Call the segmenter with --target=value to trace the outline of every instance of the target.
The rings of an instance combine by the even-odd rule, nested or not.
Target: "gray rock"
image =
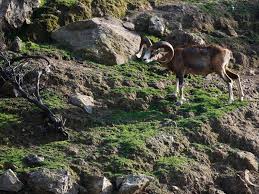
[[[17,28],[21,27],[24,23],[29,24],[30,22],[30,18],[33,12],[33,9],[39,7],[40,5],[40,0],[1,0],[0,3],[0,24],[2,23],[6,23],[13,28]]]
[[[34,154],[31,154],[29,155],[24,159],[27,165],[32,166],[37,166],[41,165],[44,161],[44,157],[43,156],[39,156]]]
[[[134,31],[135,30],[135,26],[134,23],[128,22],[124,22],[123,25],[123,27],[131,31]]]
[[[176,147],[174,145],[176,142],[175,138],[171,135],[166,133],[163,133],[159,134],[146,140],[147,147],[152,150],[155,154],[155,157],[163,156],[165,155],[169,155],[173,153],[174,153]]]
[[[228,36],[228,35],[221,31],[217,30],[216,30],[211,33],[211,34],[216,37],[221,38],[227,38]]]
[[[226,193],[221,190],[214,188],[210,188],[209,190],[209,194],[224,194]]]
[[[166,87],[164,82],[160,81],[155,81],[157,82],[149,82],[148,85],[150,87],[152,87],[156,89],[165,89],[165,87]]]
[[[17,36],[16,38],[15,36],[15,38],[11,45],[11,50],[15,52],[18,52],[22,50],[23,43],[21,39]]]
[[[134,58],[135,55],[139,48],[140,43],[141,39],[140,36],[130,31],[123,27],[123,21],[109,17],[104,18],[95,18],[88,20],[72,23],[57,30],[52,33],[52,37],[58,42],[68,47],[74,51],[79,52],[82,56],[93,60],[97,62],[109,65],[120,64],[126,63],[130,59]]]
[[[139,174],[141,175],[129,175],[121,177],[118,177],[116,181],[116,185],[119,190],[119,194],[126,194],[141,193],[145,187],[149,184],[149,182],[153,180],[153,177],[148,176]]]
[[[239,151],[237,152],[236,152],[231,155],[233,159],[232,164],[239,170],[244,170],[246,169],[251,170],[258,171],[258,163],[256,158],[254,154],[250,152],[244,151]]]
[[[166,29],[165,23],[163,18],[161,18],[157,16],[152,16],[154,17],[151,17],[149,21],[149,25],[148,32],[151,34],[161,36],[163,35]]]
[[[194,33],[191,33],[179,30],[180,31],[176,31],[170,35],[166,37],[166,40],[171,43],[174,47],[183,47],[193,45],[205,45],[205,40],[204,42],[203,38],[198,35]]]
[[[5,173],[0,176],[0,191],[19,192],[17,191],[20,191],[22,189],[23,185],[23,183],[19,180],[14,172],[10,169],[8,169],[8,170],[4,172]]]
[[[44,168],[43,168],[29,174],[28,183],[29,188],[32,189],[33,192],[38,193],[43,193],[64,194],[74,194],[78,193],[77,189],[74,184],[71,176],[69,172],[65,170],[62,169],[58,170],[52,170]]]
[[[70,103],[76,106],[83,108],[87,114],[88,113],[91,114],[93,110],[94,105],[94,101],[93,97],[84,95],[77,93],[76,95],[70,96]]]
[[[4,83],[0,84],[0,92],[1,96],[10,97],[18,97],[19,95],[18,91],[14,88],[12,84],[8,82],[2,82]]]
[[[235,64],[236,64],[240,65],[244,67],[248,67],[249,65],[249,59],[246,55],[241,52],[233,52],[233,56],[235,60]]]
[[[83,184],[89,193],[94,194],[108,194],[112,193],[113,187],[111,183],[106,177],[102,176],[85,176],[83,180]]]

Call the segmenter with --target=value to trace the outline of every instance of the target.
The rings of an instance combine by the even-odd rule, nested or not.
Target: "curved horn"
[[[169,54],[167,54],[160,60],[158,61],[165,64],[169,62],[173,59],[174,55],[174,49],[172,45],[168,42],[164,41],[160,41],[158,42],[153,45],[152,46],[151,48],[155,50],[162,48],[166,50],[165,51],[169,52],[167,53]],[[165,60],[162,59],[166,58],[165,59]]]
[[[146,37],[141,37],[140,49],[139,50],[137,54],[136,53],[136,57],[140,59],[142,56],[142,55],[144,48],[148,48],[153,45],[152,44],[152,43],[150,39]]]

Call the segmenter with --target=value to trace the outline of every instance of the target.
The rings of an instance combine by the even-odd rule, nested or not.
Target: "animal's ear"
[[[146,37],[142,36],[141,39],[140,47],[138,53],[137,52],[136,56],[138,59],[142,58],[143,52],[143,51],[153,45],[152,44],[152,43],[150,39]]]

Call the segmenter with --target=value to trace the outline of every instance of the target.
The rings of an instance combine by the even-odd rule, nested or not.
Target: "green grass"
[[[140,153],[144,154],[149,150],[147,150],[145,142],[147,138],[154,136],[158,131],[156,130],[157,128],[157,123],[147,122],[143,122],[132,124],[119,125],[113,128],[109,129],[109,136],[103,138],[107,146],[113,147],[117,147],[118,148],[120,153],[125,156],[128,156],[135,153]]]
[[[23,42],[23,43],[22,47],[21,52],[25,54],[33,54],[31,53],[41,54],[41,55],[45,53],[46,54],[55,54],[60,56],[64,59],[71,59],[71,58],[73,55],[70,51],[66,50],[55,45],[43,44],[39,44],[29,41],[27,42]]]
[[[52,2],[53,4],[53,1],[55,2],[55,4],[59,5],[63,5],[69,7],[70,7],[78,3],[80,1],[76,0],[46,0],[42,0],[41,5],[47,5],[47,4]]]
[[[157,89],[150,87],[139,87],[135,86],[141,82],[146,83],[160,81],[174,80],[176,78],[170,75],[166,77],[157,73],[158,67],[136,62],[132,62],[120,66],[118,65],[108,67],[104,65],[91,64],[99,70],[97,71],[104,72],[109,79],[130,80],[136,85],[129,87],[124,86],[115,88],[111,90],[111,94],[116,95],[122,95],[134,92],[138,94],[140,98],[162,96],[162,99],[149,103],[149,108],[144,111],[124,111],[123,108],[110,109],[109,115],[102,118],[96,117],[102,122],[93,125],[89,122],[82,126],[73,123],[74,116],[71,115],[69,128],[71,128],[71,140],[63,142],[58,141],[30,147],[14,147],[1,146],[0,153],[0,164],[10,161],[16,165],[19,172],[26,171],[30,171],[34,169],[25,165],[22,160],[28,153],[33,153],[41,155],[45,157],[44,167],[51,168],[68,168],[75,157],[69,155],[66,150],[75,143],[80,149],[85,150],[94,148],[93,153],[88,153],[82,152],[80,158],[88,157],[88,154],[95,156],[86,159],[92,166],[97,166],[110,177],[112,177],[117,174],[126,174],[130,172],[139,172],[159,176],[172,170],[184,170],[196,160],[185,155],[185,131],[192,130],[198,132],[203,123],[215,117],[221,117],[225,114],[234,110],[239,107],[245,106],[248,102],[235,102],[229,106],[227,103],[227,91],[223,92],[215,87],[208,87],[206,90],[202,88],[203,79],[199,76],[186,79],[197,87],[186,87],[185,91],[189,99],[183,106],[176,106],[174,101],[166,99],[166,96],[175,90],[175,86],[169,85],[163,90]],[[0,99],[0,110],[2,110],[2,114],[0,114],[1,127],[0,136],[8,139],[6,131],[10,127],[5,128],[2,123],[6,126],[14,122],[17,125],[26,111],[37,111],[32,114],[37,114],[38,109],[34,110],[33,106],[24,100],[19,98],[11,99]],[[174,156],[157,156],[158,160],[154,159],[155,153],[148,147],[147,142],[150,138],[155,137],[161,133],[168,133],[173,135],[176,140],[183,144],[183,148]],[[67,105],[61,94],[46,90],[42,90],[43,100],[53,109],[66,110]],[[210,146],[199,144],[199,142],[192,142],[191,147],[200,152],[209,152]],[[168,126],[164,127],[160,124],[166,119],[171,119],[171,114],[175,117],[171,120],[176,122],[177,126]],[[88,115],[77,115],[78,119],[84,121]],[[151,164],[157,167],[155,170],[145,168]],[[166,112],[165,109],[172,109],[171,113]],[[33,121],[29,126],[33,127]],[[26,123],[22,124],[26,128]],[[71,110],[70,114],[74,114]]]
[[[13,123],[19,123],[20,121],[20,117],[14,114],[10,114],[2,112],[0,112],[0,128],[4,128]]]
[[[69,160],[71,160],[71,157],[65,153],[65,150],[71,145],[67,142],[63,141],[59,142],[55,142],[39,146],[34,146],[33,148],[17,147],[13,147],[1,146],[0,148],[0,172],[4,170],[1,166],[2,166],[6,163],[10,163],[16,166],[16,171],[19,172],[26,172],[34,170],[37,168],[44,167],[51,169],[68,168],[69,168]],[[44,157],[45,159],[41,166],[35,167],[31,167],[27,166],[23,159],[31,153],[39,155]]]
[[[60,109],[64,109],[66,106],[66,104],[63,98],[62,100],[62,94],[56,94],[52,91],[47,91],[43,93],[42,96],[43,99],[45,104],[46,104],[51,108]]]
[[[190,165],[194,162],[194,159],[189,158],[183,155],[179,156],[174,156],[166,157],[162,157],[156,162],[157,168],[155,174],[159,176],[160,175],[166,174],[170,172],[184,171],[188,169]]]

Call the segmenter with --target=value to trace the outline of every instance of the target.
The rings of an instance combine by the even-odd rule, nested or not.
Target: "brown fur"
[[[217,73],[221,76],[223,72],[223,69],[225,69],[229,62],[231,55],[231,51],[227,49],[217,46],[193,46],[191,47],[183,48],[179,48],[175,49],[175,55],[171,62],[164,64],[163,65],[177,74],[184,75],[188,74],[207,75],[213,72]],[[232,75],[234,74],[233,72]]]
[[[242,100],[244,95],[241,84],[239,75],[234,73],[230,70],[227,67],[230,61],[233,56],[231,51],[225,48],[218,46],[211,45],[209,46],[193,46],[182,48],[176,48],[174,51],[174,56],[171,61],[165,64],[161,64],[165,67],[175,73],[178,81],[177,85],[180,87],[181,101],[182,104],[183,98],[183,92],[184,76],[190,74],[203,75],[205,76],[209,74],[214,72],[220,76],[228,85],[229,91],[229,102],[233,102],[233,92],[232,88],[233,80],[236,80],[238,84],[239,94],[240,99]],[[157,61],[163,62],[167,56],[166,55]]]

